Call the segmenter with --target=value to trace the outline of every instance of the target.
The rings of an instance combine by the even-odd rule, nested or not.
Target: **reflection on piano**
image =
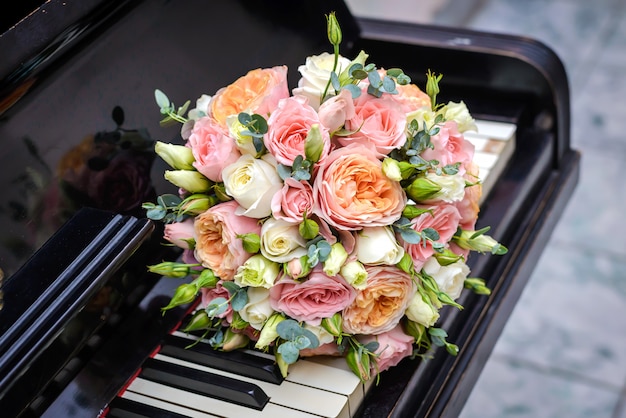
[[[6,416],[84,417],[335,416],[375,417],[388,416],[458,416],[577,180],[579,154],[569,146],[569,90],[561,62],[546,46],[527,39],[445,28],[353,18],[342,3],[330,1],[188,1],[184,4],[158,0],[50,0],[0,36],[0,46],[8,58],[0,64],[0,137],[4,144],[0,157],[0,179],[5,199],[0,214],[3,236],[0,245],[0,268],[7,273],[3,281],[4,305],[0,312],[0,408]],[[444,74],[441,100],[464,100],[477,121],[478,133],[470,135],[476,147],[484,189],[480,224],[492,225],[491,234],[511,250],[505,257],[476,257],[470,261],[473,275],[485,278],[493,293],[488,299],[467,293],[461,301],[465,311],[447,310],[439,321],[462,351],[456,358],[437,352],[427,363],[408,359],[380,376],[380,382],[364,386],[337,359],[306,359],[291,367],[289,376],[282,380],[270,356],[255,352],[220,353],[208,348],[198,337],[177,331],[193,307],[181,307],[162,315],[161,310],[180,281],[146,274],[146,265],[178,255],[159,245],[161,232],[139,214],[119,213],[115,206],[77,210],[65,226],[32,230],[33,220],[27,205],[6,203],[29,201],[38,188],[34,171],[43,166],[56,167],[60,159],[93,132],[111,132],[110,109],[123,108],[129,126],[143,126],[152,135],[176,137],[179,133],[158,127],[152,91],[159,85],[178,103],[192,97],[200,83],[209,94],[251,68],[284,64],[295,69],[303,57],[326,49],[324,14],[335,9],[344,31],[343,53],[348,57],[367,49],[379,67],[397,63],[420,85],[428,68]],[[152,175],[152,186],[158,195],[168,191],[169,183]],[[30,187],[19,191],[14,180],[28,178]],[[229,38],[235,20],[242,36]],[[293,87],[299,74],[288,75]],[[33,237],[48,240],[41,246]],[[34,246],[17,246],[18,240]]]

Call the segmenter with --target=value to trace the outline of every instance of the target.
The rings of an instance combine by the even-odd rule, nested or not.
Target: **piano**
[[[341,1],[324,0],[184,0],[38,0],[23,2],[16,15],[5,15],[0,38],[0,180],[3,198],[0,202],[0,410],[5,417],[159,417],[260,416],[455,417],[461,411],[578,180],[579,153],[569,146],[570,112],[568,81],[563,65],[551,49],[532,39],[452,28],[355,18]],[[485,189],[478,226],[491,225],[491,234],[511,250],[503,257],[474,256],[469,260],[473,276],[484,278],[493,293],[488,297],[466,293],[460,301],[466,309],[445,311],[439,323],[461,350],[456,358],[438,349],[429,361],[408,360],[381,374],[379,383],[360,385],[333,359],[301,360],[284,381],[277,378],[272,358],[248,350],[234,353],[207,352],[199,337],[179,331],[193,306],[185,306],[160,314],[181,279],[163,278],[148,272],[146,266],[164,260],[174,260],[181,254],[161,244],[161,227],[146,219],[139,205],[173,189],[162,177],[163,165],[149,150],[155,140],[180,141],[178,128],[161,128],[153,89],[160,88],[178,105],[229,83],[252,68],[287,64],[292,88],[298,81],[297,67],[306,56],[328,50],[324,15],[335,10],[343,30],[342,55],[352,58],[362,48],[379,67],[399,66],[421,86],[429,69],[444,74],[440,101],[464,100],[481,127],[474,140],[480,150]]]

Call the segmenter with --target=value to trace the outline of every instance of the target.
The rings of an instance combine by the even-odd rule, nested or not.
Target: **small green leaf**
[[[245,306],[248,302],[248,297],[247,293],[245,289],[241,289],[235,293],[232,298],[231,303],[232,309],[236,311],[239,311],[245,307]]]
[[[293,364],[298,360],[299,354],[299,350],[292,341],[286,341],[279,346],[277,351],[281,354],[284,362],[288,364]]]
[[[219,315],[223,313],[227,310],[228,306],[228,302],[224,297],[219,297],[214,299],[209,303],[205,309],[209,317],[213,318],[214,317]]]
[[[170,101],[168,97],[161,90],[157,89],[155,91],[155,97],[157,105],[162,109],[168,109],[170,106]]]

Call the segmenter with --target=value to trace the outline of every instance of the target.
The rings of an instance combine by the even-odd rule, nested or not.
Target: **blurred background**
[[[458,27],[532,37],[551,47],[563,61],[569,76],[572,119],[571,145],[582,152],[581,177],[576,190],[529,282],[516,306],[460,418],[518,417],[591,418],[626,418],[626,227],[624,223],[626,208],[626,184],[624,170],[626,157],[626,0],[368,0],[346,0],[351,10],[357,16]]]

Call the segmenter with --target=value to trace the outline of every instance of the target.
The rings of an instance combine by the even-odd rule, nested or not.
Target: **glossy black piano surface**
[[[139,204],[173,188],[162,177],[164,166],[149,150],[154,140],[177,141],[179,128],[161,128],[153,89],[163,89],[176,104],[216,90],[252,68],[287,64],[292,87],[299,77],[296,69],[306,56],[327,50],[324,14],[336,9],[344,34],[341,54],[352,57],[362,48],[379,67],[399,66],[420,85],[428,68],[444,74],[441,100],[464,100],[475,117],[517,123],[517,150],[482,207],[479,223],[492,226],[492,235],[511,249],[505,257],[476,257],[470,261],[474,276],[484,277],[494,293],[488,298],[468,294],[461,302],[466,310],[446,312],[442,325],[462,351],[456,358],[441,352],[428,362],[408,361],[386,373],[362,404],[358,416],[456,416],[465,402],[576,183],[579,155],[569,147],[569,90],[563,66],[550,49],[529,39],[452,29],[352,18],[343,4],[330,1],[269,1],[53,0],[33,4],[33,12],[0,36],[0,139],[0,181],[4,198],[0,203],[0,267],[4,272],[4,309],[0,310],[0,365],[7,374],[0,386],[0,410],[16,415],[25,407],[24,416],[97,416],[108,405],[166,333],[184,316],[183,308],[162,317],[159,310],[178,283],[145,274],[145,266],[163,257],[177,257],[159,245],[160,231],[144,218]],[[112,222],[134,225],[119,235],[122,249],[116,259],[111,249],[110,271],[82,293],[82,306],[93,307],[103,289],[119,289],[120,277],[135,277],[117,295],[130,295],[129,301],[108,306],[91,321],[82,321],[89,308],[60,309],[62,318],[47,318],[57,328],[41,335],[25,314],[49,295],[48,288],[59,279],[75,281],[60,274],[74,258],[89,257],[83,250],[92,242],[98,242],[98,233]],[[19,317],[27,320],[21,347],[15,330]],[[34,273],[28,259],[48,266]],[[77,328],[81,338],[68,337]],[[71,349],[59,342],[70,340]],[[10,347],[24,348],[12,354]]]

